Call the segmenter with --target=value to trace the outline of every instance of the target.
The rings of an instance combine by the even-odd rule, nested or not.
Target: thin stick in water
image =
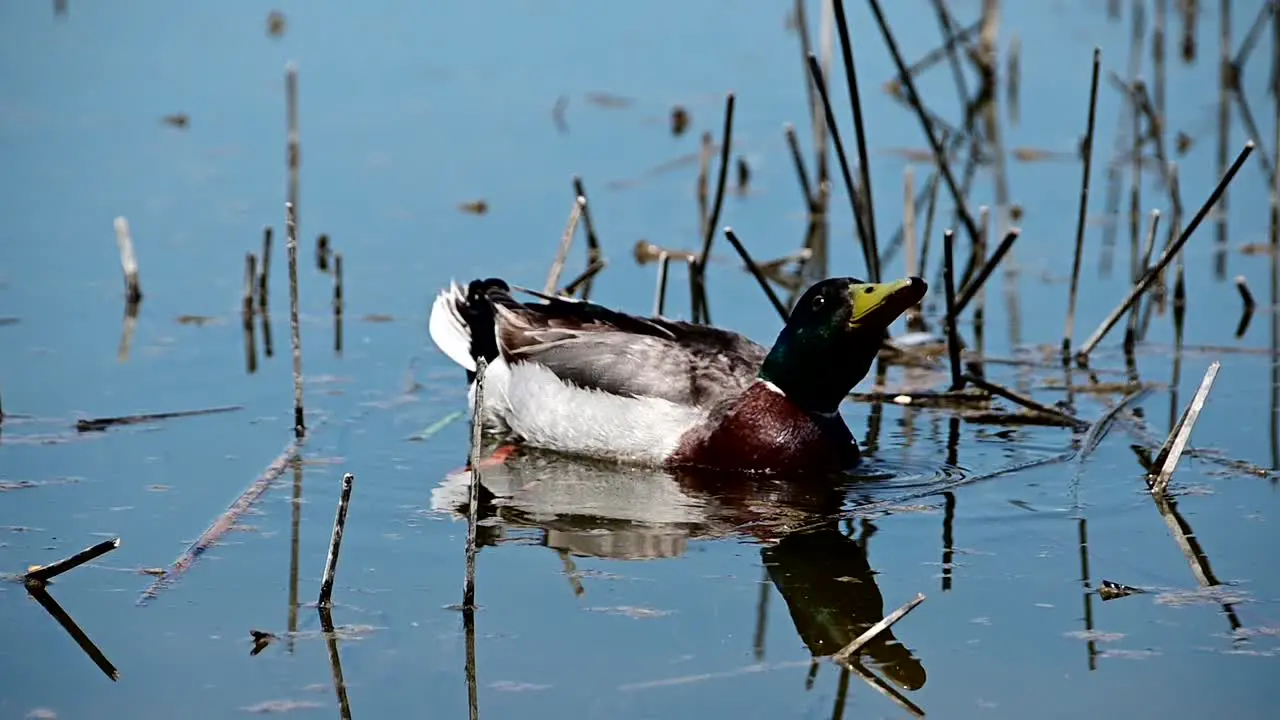
[[[586,197],[578,195],[573,206],[555,258],[549,272],[547,280],[544,286],[544,293],[549,294],[554,293],[559,283],[559,279],[565,263],[580,219],[586,207]]]
[[[257,370],[257,361],[254,318],[254,294],[257,283],[256,256],[252,253],[246,253],[245,277],[242,300],[242,325],[246,358],[246,370],[250,375]]]
[[[1255,146],[1250,140],[1245,146],[1204,203],[1175,242],[1166,248],[1160,259],[1143,275],[1120,305],[1108,315],[1077,353],[1077,359],[1084,363],[1090,353],[1125,312],[1152,284],[1159,273],[1170,263],[1217,202]]]
[[[899,76],[908,92],[908,99],[915,111],[933,151],[935,160],[951,193],[961,220],[972,243],[977,243],[979,231],[967,207],[964,195],[960,190],[950,169],[945,150],[934,129],[932,121],[923,106],[921,97],[909,72],[886,20],[879,0],[869,0],[871,8],[891,55],[898,70]]]
[[[806,206],[811,214],[817,212],[817,201],[812,191],[807,171],[799,145],[796,130],[790,122],[784,125],[784,132],[802,192],[805,197]]]
[[[832,658],[837,664],[845,664],[863,647],[878,635],[888,629],[904,617],[925,600],[926,596],[922,593],[918,593],[915,597],[889,615],[873,625],[845,647],[835,653]]]
[[[690,266],[691,286],[694,320],[710,321],[709,308],[705,292],[705,270],[715,235],[715,229],[718,225],[726,188],[730,159],[734,113],[736,104],[735,93],[726,93],[723,128],[720,145],[720,154],[716,189],[711,210],[704,228],[703,246],[695,262]]]
[[[114,219],[114,226],[124,278],[127,305],[136,305],[142,298],[142,292],[140,286],[139,271],[127,219],[122,216]]]
[[[847,82],[855,135],[855,143],[859,163],[861,199],[860,203],[864,217],[864,226],[868,233],[865,243],[869,251],[868,256],[873,263],[869,269],[870,281],[877,284],[880,280],[879,255],[875,223],[868,155],[858,84],[847,20],[843,0],[834,0],[833,5],[836,27],[840,41],[842,58]]]
[[[472,419],[470,457],[470,479],[468,503],[468,521],[465,552],[466,556],[466,566],[462,607],[464,611],[475,609],[476,537],[479,511],[481,448],[484,400],[484,380],[488,362],[482,357],[476,357],[477,364]]]
[[[979,292],[991,274],[1011,248],[1013,244],[1020,236],[1020,228],[1012,228],[1007,233],[996,250],[964,288],[955,302],[954,311],[958,316]]]
[[[666,291],[670,264],[672,258],[669,253],[663,252],[660,255],[658,275],[655,296],[653,315],[657,317],[663,316],[665,308]]]
[[[1188,444],[1191,433],[1216,379],[1221,363],[1215,360],[1206,370],[1199,388],[1174,431],[1166,442],[1168,447],[1167,454],[1158,474],[1151,485],[1151,494],[1158,496],[1163,496],[1179,461]],[[1160,455],[1166,455],[1163,449]]]
[[[786,307],[776,295],[769,283],[747,251],[731,227],[725,227],[724,233],[765,294],[785,324],[788,314]]]
[[[318,603],[323,607],[332,607],[331,599],[333,587],[345,525],[348,508],[353,486],[354,477],[353,473],[345,473],[342,479],[342,487],[320,590]]]
[[[950,390],[955,391],[963,389],[964,381],[962,374],[960,360],[960,344],[956,327],[954,265],[954,232],[948,228],[944,233],[944,291],[946,306],[946,316],[945,327],[947,335],[947,346],[950,364],[951,382]]]
[[[809,67],[820,96],[827,124],[827,130],[834,144],[846,192],[850,199],[852,209],[865,264],[869,276],[878,265],[878,258],[873,257],[870,245],[869,232],[865,225],[866,214],[861,207],[862,196],[854,183],[841,137],[827,90],[821,67],[816,57],[811,53],[808,57]]]
[[[333,308],[335,353],[341,357],[343,345],[343,316],[344,310],[343,287],[343,255],[335,252],[334,259],[334,285],[332,306]]]
[[[1152,210],[1150,214],[1150,220],[1143,253],[1135,280],[1145,274],[1150,265],[1161,213],[1157,210]],[[1124,349],[1127,354],[1132,354],[1137,339],[1139,320],[1139,309],[1141,302],[1133,304],[1131,309],[1124,339]],[[1148,304],[1152,303],[1150,298]]]
[[[1062,344],[1062,355],[1064,364],[1069,361],[1071,344],[1074,331],[1075,313],[1088,204],[1099,79],[1101,59],[1101,49],[1094,47],[1087,126],[1081,149],[1083,157],[1083,166],[1080,196],[1066,322]]]
[[[1078,430],[1088,430],[1092,424],[1064,412],[1043,404],[1009,389],[968,373],[964,378],[965,381],[990,393],[1004,398],[1034,412],[1058,419],[1063,423]]]
[[[298,277],[298,231],[296,217],[296,206],[291,202],[286,202],[286,229],[288,264],[290,304],[290,322],[292,357],[292,371],[294,391],[294,430],[296,439],[301,440],[306,434],[303,400],[302,352],[300,334]]]
[[[120,546],[121,540],[118,536],[87,548],[69,557],[50,564],[36,567],[27,571],[24,576],[24,582],[31,584],[42,585],[57,576],[104,555]]]
[[[258,307],[263,314],[267,313],[269,305],[268,299],[269,295],[270,260],[272,250],[273,230],[271,226],[265,226],[263,233],[263,241],[262,256],[258,281]]]

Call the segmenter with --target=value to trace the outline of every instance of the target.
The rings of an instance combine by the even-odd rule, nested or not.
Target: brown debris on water
[[[691,121],[690,114],[683,106],[677,105],[671,110],[670,117],[670,131],[673,137],[679,137],[685,133],[688,128]]]
[[[173,113],[162,117],[162,122],[171,127],[181,130],[186,130],[190,124],[190,117],[185,113]]]
[[[287,29],[287,23],[285,15],[281,12],[277,10],[273,10],[268,14],[267,21],[267,32],[270,37],[275,38],[279,38],[283,36]]]
[[[489,211],[489,206],[486,200],[482,199],[472,200],[458,204],[458,209],[464,213],[480,216],[484,215]]]

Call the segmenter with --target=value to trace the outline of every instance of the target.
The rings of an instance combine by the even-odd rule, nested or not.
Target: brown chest
[[[850,432],[838,414],[828,417],[810,414],[797,407],[783,395],[758,382],[749,388],[706,428],[693,429],[683,438],[679,447],[668,461],[671,466],[691,465],[730,470],[757,471],[795,470],[840,470],[852,466],[858,460],[858,450]]]

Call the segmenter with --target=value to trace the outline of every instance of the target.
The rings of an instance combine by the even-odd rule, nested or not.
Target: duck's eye
[[[819,295],[814,298],[812,302],[812,309],[816,311],[821,309],[825,303],[825,296]]]
[[[872,287],[868,287],[864,289],[864,294],[872,294],[875,290],[876,289]]]

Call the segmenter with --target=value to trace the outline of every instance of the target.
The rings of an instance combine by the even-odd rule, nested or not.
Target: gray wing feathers
[[[673,338],[637,334],[598,324],[575,328],[534,326],[512,310],[498,306],[499,338],[503,353],[510,362],[530,361],[544,365],[561,379],[583,387],[622,395],[662,398],[682,405],[708,406],[729,395],[740,392],[753,381],[767,350],[743,336],[721,331],[714,348],[694,337],[692,348]]]

